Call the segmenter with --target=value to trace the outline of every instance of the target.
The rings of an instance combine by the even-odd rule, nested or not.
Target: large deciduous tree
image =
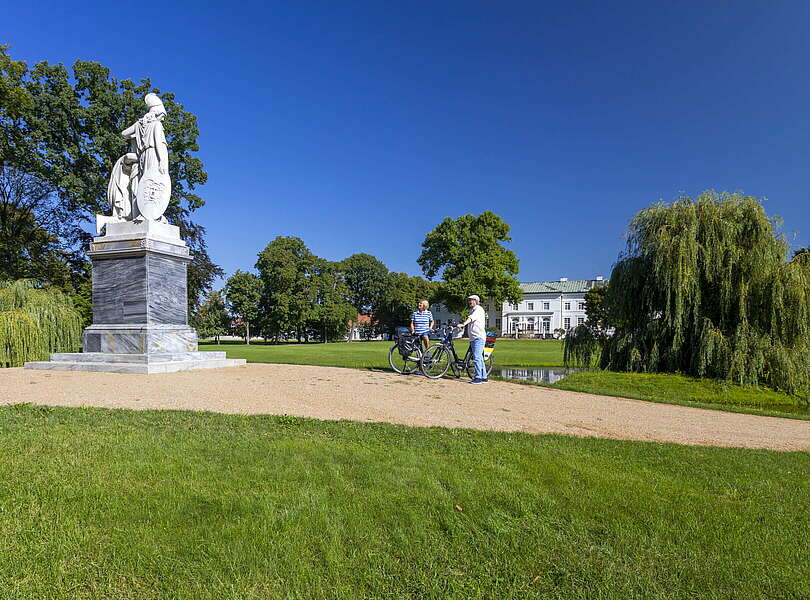
[[[561,330],[561,335],[565,336],[564,341],[564,363],[569,364],[574,364],[585,367],[590,367],[594,365],[599,357],[600,344],[605,342],[609,332],[609,318],[604,300],[607,294],[607,286],[600,285],[589,289],[585,294],[584,299],[585,303],[586,321],[568,332]]]
[[[465,309],[467,295],[475,294],[493,301],[496,306],[507,300],[517,304],[523,296],[516,276],[518,272],[518,260],[514,252],[504,246],[512,239],[509,235],[510,227],[497,215],[489,210],[477,215],[465,215],[455,219],[447,218],[426,236],[422,245],[423,250],[417,261],[429,280],[440,275],[443,281],[442,290],[442,301],[451,311],[460,313]]]
[[[58,236],[62,228],[58,203],[50,186],[38,179],[10,166],[0,166],[0,279],[13,280],[25,279],[49,283],[63,289],[71,289],[72,277],[77,271],[77,264],[71,268],[74,258]]]
[[[419,276],[410,276],[405,273],[390,272],[386,277],[385,292],[380,307],[375,313],[375,317],[381,330],[388,333],[392,333],[396,327],[408,325],[419,300],[426,299],[430,304],[437,299],[439,292],[439,284],[435,282],[429,282]]]
[[[46,361],[53,352],[76,352],[80,349],[82,326],[81,315],[76,311],[70,298],[56,288],[43,288],[28,280],[21,280],[14,282],[0,281],[0,367],[18,367],[29,361]]]
[[[806,396],[810,393],[810,267],[802,260],[789,261],[790,250],[785,239],[757,199],[739,194],[705,192],[695,199],[685,197],[671,204],[660,203],[639,212],[630,224],[626,248],[613,269],[604,303],[605,321],[616,330],[600,343],[602,368],[621,371],[678,372],[733,381],[742,384],[763,384],[788,393]]]
[[[364,253],[356,253],[343,260],[339,268],[343,271],[346,285],[350,292],[349,302],[356,307],[362,314],[373,314],[381,304],[386,291],[386,278],[389,272],[387,267],[374,256]]]
[[[345,282],[341,264],[317,258],[314,262],[310,279],[310,289],[313,296],[310,323],[312,329],[318,331],[323,342],[341,340],[346,338],[350,321],[354,321],[358,313],[357,308],[350,302],[350,291]]]
[[[257,276],[251,273],[238,270],[226,281],[225,292],[225,297],[229,308],[233,315],[241,321],[244,328],[246,343],[250,345],[251,331],[251,325],[257,322],[260,317],[260,304],[262,288],[261,282]]]
[[[57,198],[61,229],[58,236],[66,246],[82,257],[91,236],[84,229],[97,212],[109,211],[106,197],[107,181],[114,162],[128,148],[119,133],[144,113],[143,96],[149,92],[158,93],[168,111],[164,123],[169,153],[169,172],[172,182],[172,200],[166,212],[167,218],[181,228],[181,234],[192,249],[193,259],[189,266],[189,301],[193,311],[202,294],[223,271],[210,260],[205,241],[205,229],[191,220],[191,213],[205,203],[193,190],[208,179],[202,162],[192,154],[198,150],[197,139],[199,132],[195,116],[177,102],[174,94],[156,89],[147,78],[136,83],[128,79],[119,80],[111,77],[109,69],[95,62],[76,61],[70,71],[60,64],[39,63],[30,68],[23,62],[11,60],[4,46],[0,48],[0,163],[5,163],[49,185]]]
[[[310,320],[315,294],[312,290],[311,280],[317,259],[300,238],[278,236],[259,253],[256,265],[262,285],[262,295],[261,310],[263,317],[263,324],[267,333],[277,338],[293,331],[300,342],[305,333],[307,322]]]
[[[196,330],[199,336],[206,338],[214,338],[219,345],[220,342],[220,336],[225,335],[229,330],[231,321],[230,316],[226,308],[225,301],[222,292],[218,290],[212,290],[206,295],[205,299],[194,314],[191,320],[191,324]]]

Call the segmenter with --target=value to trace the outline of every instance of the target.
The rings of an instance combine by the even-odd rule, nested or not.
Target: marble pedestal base
[[[225,352],[199,352],[126,354],[95,352],[84,352],[80,353],[52,353],[50,361],[24,363],[26,369],[109,372],[120,373],[147,374],[164,373],[191,370],[238,366],[246,364],[246,359],[228,359]]]
[[[198,347],[196,331],[188,325],[149,324],[94,324],[86,328],[83,335],[83,351],[88,352],[97,352],[117,354],[182,353],[198,351]]]
[[[59,353],[51,355],[51,361],[29,362],[24,367],[32,369],[71,370],[133,373],[162,373],[187,370],[245,365],[245,360],[226,359],[224,352],[198,352],[196,331],[188,325],[187,288],[187,266],[191,259],[189,249],[180,237],[178,227],[153,221],[113,222],[103,218],[105,235],[95,238],[88,253],[93,265],[93,324],[84,330],[82,353]]]

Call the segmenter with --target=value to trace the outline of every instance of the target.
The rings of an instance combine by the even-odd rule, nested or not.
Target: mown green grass
[[[560,389],[659,402],[731,410],[753,414],[765,414],[775,416],[790,416],[795,418],[810,419],[810,411],[798,398],[763,388],[736,385],[721,381],[695,378],[679,375],[607,372],[603,371],[574,372],[551,386]]]
[[[0,409],[0,594],[3,599],[56,599],[461,598],[700,598],[705,599],[806,598],[810,593],[807,559],[810,554],[810,454],[695,447],[648,443],[307,420],[288,417],[214,415],[209,413],[53,408],[18,405]]]
[[[200,350],[219,351],[226,351],[229,358],[244,358],[250,362],[292,364],[300,364],[357,368],[372,368],[389,369],[388,352],[393,342],[372,342],[285,344],[235,344],[229,343],[220,345],[208,343],[200,344]],[[562,366],[562,342],[557,340],[503,340],[496,341],[495,353],[498,364],[520,366]],[[468,342],[465,338],[454,343],[461,358],[467,350]]]

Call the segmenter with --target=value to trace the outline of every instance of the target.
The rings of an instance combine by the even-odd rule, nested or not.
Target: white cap
[[[468,295],[467,299],[473,299],[480,303],[480,297],[477,295],[474,294],[469,296]]]

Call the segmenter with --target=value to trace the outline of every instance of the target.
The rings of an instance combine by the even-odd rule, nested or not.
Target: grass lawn
[[[472,598],[805,598],[810,596],[810,477],[810,453],[787,453],[443,429],[420,429],[381,424],[320,422],[295,418],[158,411],[121,411],[16,405],[0,409],[0,596],[4,599],[47,599]]]
[[[810,410],[795,397],[762,388],[729,384],[721,381],[666,374],[621,373],[603,371],[573,373],[550,387],[561,389],[659,402],[714,408],[730,409],[751,414],[765,414],[810,419]]]
[[[388,352],[393,342],[374,342],[287,344],[260,344],[224,343],[220,345],[207,343],[200,344],[200,350],[219,351],[226,350],[229,358],[244,358],[250,362],[317,365],[359,368],[390,368],[388,362]],[[495,352],[497,364],[520,366],[562,366],[562,342],[557,340],[511,340],[503,339],[497,341]],[[464,339],[455,342],[457,351],[462,358],[467,349],[468,341]]]

